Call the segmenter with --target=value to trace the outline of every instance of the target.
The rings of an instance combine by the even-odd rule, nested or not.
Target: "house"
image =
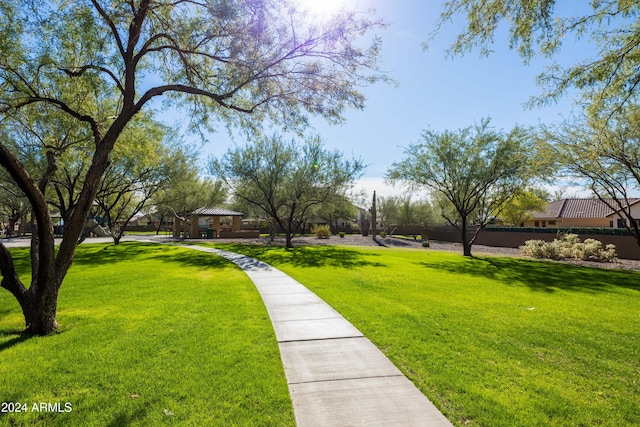
[[[524,227],[586,227],[609,228],[623,228],[628,220],[622,212],[612,209],[604,203],[598,199],[592,198],[584,198],[580,199],[564,199],[550,203],[545,207],[544,211],[532,213],[532,219],[525,221]],[[640,198],[629,199],[628,207],[631,209],[632,217],[638,222],[640,222]],[[615,199],[606,199],[611,206],[617,206]]]

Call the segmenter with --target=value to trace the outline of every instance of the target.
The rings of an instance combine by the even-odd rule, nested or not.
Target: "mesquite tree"
[[[429,190],[432,194],[453,208],[449,210],[445,209],[442,213],[445,220],[460,231],[464,256],[471,256],[471,249],[479,231],[490,221],[493,215],[498,215],[506,200],[510,198],[517,189],[524,188],[537,172],[534,167],[535,151],[528,134],[521,129],[516,128],[506,135],[490,128],[488,119],[478,125],[455,131],[446,131],[439,133],[432,131],[423,131],[422,142],[412,145],[405,150],[405,158],[401,161],[393,164],[387,173],[387,178],[392,181],[404,182],[416,187]],[[466,235],[470,225],[478,225],[477,232],[470,238]]]
[[[252,206],[285,232],[287,249],[293,247],[292,238],[301,231],[305,221],[314,210],[344,199],[354,180],[360,177],[364,169],[361,159],[346,160],[341,153],[324,149],[317,137],[310,137],[300,144],[293,140],[288,142],[278,135],[270,137],[258,137],[247,146],[230,149],[222,158],[212,162],[211,171],[228,185],[234,197],[245,204]]]
[[[640,246],[640,223],[634,211],[640,186],[640,105],[628,104],[612,115],[605,112],[605,116],[585,115],[555,126],[550,126],[543,129],[539,137],[551,145],[555,160],[559,162],[561,173],[569,177],[584,183],[598,199],[625,221],[621,221]]]
[[[296,126],[305,125],[307,115],[316,114],[336,123],[342,119],[341,112],[348,107],[363,108],[364,99],[358,88],[385,77],[378,70],[377,61],[379,40],[375,38],[369,48],[363,49],[353,44],[355,40],[381,25],[370,13],[343,12],[319,23],[307,19],[287,0],[178,0],[170,2],[155,0],[107,1],[103,0],[53,1],[47,2],[0,0],[0,125],[3,129],[18,116],[39,117],[43,122],[69,123],[75,133],[90,137],[91,159],[82,173],[82,185],[65,227],[62,243],[56,251],[47,197],[50,181],[58,168],[60,155],[70,149],[69,142],[50,137],[55,129],[44,129],[40,146],[39,167],[35,173],[15,148],[23,143],[15,133],[0,131],[0,163],[31,204],[34,224],[31,285],[26,286],[16,272],[10,252],[0,244],[1,286],[12,293],[22,308],[28,333],[45,335],[57,328],[56,314],[59,289],[69,268],[88,213],[94,200],[114,146],[131,120],[153,100],[164,95],[166,101],[189,109],[196,124],[250,125],[268,119]]]

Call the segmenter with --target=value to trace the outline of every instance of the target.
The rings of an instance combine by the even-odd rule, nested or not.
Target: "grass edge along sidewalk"
[[[597,425],[614,426],[637,425],[640,414],[640,272],[608,270],[524,259],[486,256],[467,259],[457,254],[432,251],[330,246],[307,246],[288,250],[278,247],[235,245],[215,245],[223,249],[243,253],[275,266],[305,285],[342,314],[392,360],[455,425],[499,426]]]
[[[348,425],[431,426],[452,427],[451,423],[437,409],[366,337],[331,307],[301,284],[279,270],[254,258],[232,252],[195,245],[189,247],[196,250],[216,253],[240,266],[252,280],[260,293],[273,323],[293,403],[297,426],[344,426]]]
[[[267,313],[253,284],[237,267],[215,255],[199,254],[184,248],[125,242],[118,246],[100,244],[82,245],[78,249],[74,263],[61,290],[59,305],[60,333],[47,337],[22,338],[18,333],[24,326],[19,307],[8,292],[0,291],[0,396],[2,401],[27,403],[28,412],[0,414],[0,425],[47,426],[92,425],[265,425],[294,426],[293,412],[276,340]],[[28,248],[13,249],[20,274],[28,274]],[[41,403],[60,404],[61,412],[37,412],[32,405]],[[64,412],[66,402],[71,404],[71,412]]]

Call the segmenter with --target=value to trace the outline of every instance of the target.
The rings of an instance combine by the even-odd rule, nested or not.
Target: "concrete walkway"
[[[294,408],[296,422],[299,427],[314,426],[452,426],[439,411],[361,332],[315,294],[286,274],[258,260],[236,253],[198,246],[183,246],[189,248],[219,255],[237,264],[251,278],[261,295],[270,316],[276,334]]]

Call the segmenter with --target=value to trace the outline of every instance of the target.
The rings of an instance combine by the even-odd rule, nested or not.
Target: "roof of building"
[[[615,213],[618,210],[613,210],[599,199],[589,198],[584,198],[580,199],[564,199],[549,203],[542,212],[533,212],[534,219],[546,219],[553,218],[557,219],[564,218],[605,218]],[[616,207],[616,199],[604,199],[611,205]],[[628,200],[630,205],[634,204],[640,201],[637,197]]]
[[[240,212],[225,209],[221,208],[211,207],[201,207],[190,213],[193,214],[203,216],[243,216],[244,214]]]

